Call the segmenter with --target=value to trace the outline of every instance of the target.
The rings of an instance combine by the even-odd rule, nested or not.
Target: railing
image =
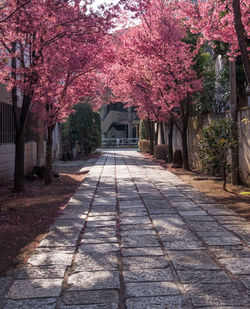
[[[121,147],[137,147],[139,139],[137,138],[103,138],[102,141],[102,146],[103,148],[110,147],[120,148]]]

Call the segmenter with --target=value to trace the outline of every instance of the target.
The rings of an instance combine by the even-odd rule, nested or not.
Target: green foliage
[[[223,177],[224,181],[224,187],[225,189],[227,175],[231,169],[230,159],[230,155],[232,148],[238,146],[238,142],[232,137],[233,127],[233,123],[231,119],[226,118],[221,120],[212,121],[209,125],[204,128],[203,127],[202,136],[199,142],[200,154],[200,158],[202,165],[203,170],[214,175],[219,175]]]
[[[139,133],[139,138],[140,140],[144,139],[148,139],[147,128],[146,121],[141,119],[140,118]]]
[[[101,146],[101,121],[100,116],[97,112],[93,112],[91,104],[87,103],[88,102],[82,103],[82,102],[75,105],[74,108],[75,112],[69,116],[66,122],[63,126],[62,132],[64,132],[62,135],[63,142],[67,141],[71,144],[77,141],[81,148],[87,154],[97,148]]]

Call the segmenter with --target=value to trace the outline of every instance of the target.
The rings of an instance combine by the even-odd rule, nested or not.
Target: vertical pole
[[[230,65],[229,63],[230,69],[230,97],[231,113],[231,117],[233,122],[233,126],[232,130],[233,138],[238,141],[237,122],[238,121],[237,116],[237,107],[236,86],[236,66],[235,62],[230,61]],[[231,181],[233,185],[238,185],[239,183],[239,157],[238,146],[235,146],[232,150],[232,166]]]

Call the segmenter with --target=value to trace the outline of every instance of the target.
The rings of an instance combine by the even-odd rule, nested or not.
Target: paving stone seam
[[[138,188],[135,181],[128,164],[127,163],[125,158],[124,161],[130,174],[132,181],[133,181],[137,191],[149,217],[152,226],[156,233],[158,241],[164,256],[168,262],[174,279],[173,283],[175,283],[178,288],[183,294],[187,299],[188,301],[185,308],[187,309],[192,308],[194,308],[192,302],[191,297],[184,287],[173,263],[165,248],[162,240],[158,231],[156,227],[149,211],[143,199],[142,195],[138,189]],[[135,159],[135,163],[140,169],[142,168],[138,165],[136,160]],[[148,180],[149,182],[153,182],[149,179]],[[147,176],[146,173],[145,176]]]
[[[197,234],[195,230],[189,223],[185,217],[185,216],[181,215],[178,210],[164,194],[159,190],[155,184],[155,182],[153,181],[146,175],[148,179],[154,186],[161,195],[162,196],[164,200],[166,200],[185,223],[189,230],[201,241],[204,246],[205,249],[203,249],[221,269],[222,271],[226,272],[226,273],[239,290],[247,291],[247,289],[241,280],[238,278],[228,269],[222,264],[213,252],[205,242],[201,236]],[[184,190],[181,194],[184,194],[187,199],[191,200],[186,194]],[[249,247],[246,242],[245,242],[241,240],[243,244],[247,247]],[[219,226],[223,227],[220,222],[217,222],[217,220],[215,220]],[[207,213],[207,211],[206,210],[207,215],[213,218],[214,216],[211,215]],[[201,208],[197,203],[193,201],[199,208]],[[172,182],[171,182],[172,185],[176,187]],[[236,234],[235,237],[239,238]],[[162,167],[160,168],[164,170]],[[156,165],[155,170],[157,167]],[[178,189],[181,191],[183,190]]]
[[[116,201],[117,221],[117,228],[116,233],[119,245],[118,260],[118,267],[120,283],[119,298],[119,307],[120,309],[124,309],[126,308],[125,297],[125,284],[123,274],[123,265],[121,249],[122,247],[121,240],[120,221],[120,211],[119,204],[118,191],[117,172],[117,160],[114,151],[115,167],[115,185]]]
[[[69,288],[68,284],[68,280],[69,276],[73,274],[74,270],[76,256],[79,250],[80,244],[84,234],[84,232],[87,226],[89,216],[92,209],[93,202],[97,191],[99,186],[100,181],[106,161],[108,157],[106,156],[104,164],[103,164],[101,172],[100,172],[98,180],[96,184],[96,187],[89,205],[89,207],[87,215],[85,219],[83,227],[80,232],[77,240],[74,252],[72,257],[72,261],[70,266],[67,266],[65,273],[63,282],[62,287],[62,291],[59,297],[58,297],[55,309],[61,308],[60,307],[62,303],[62,298],[65,292]]]

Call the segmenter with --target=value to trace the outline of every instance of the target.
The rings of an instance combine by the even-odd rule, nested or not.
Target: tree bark
[[[187,133],[188,123],[190,111],[190,107],[191,101],[190,97],[188,97],[180,103],[181,115],[181,122],[179,126],[177,123],[177,127],[181,134],[182,146],[183,163],[183,167],[185,170],[189,170],[189,163],[188,152]]]
[[[168,163],[172,163],[173,161],[173,119],[171,118],[169,122],[169,126],[168,139]]]
[[[160,132],[161,140],[161,144],[165,144],[165,138],[164,127],[163,122],[160,122]]]
[[[233,0],[233,6],[234,22],[234,26],[236,31],[238,42],[240,48],[241,56],[245,73],[247,81],[248,87],[250,87],[250,62],[247,47],[247,38],[244,32],[245,32],[241,17],[242,17],[241,12],[240,5],[240,1],[238,0]]]
[[[24,182],[24,158],[25,146],[24,131],[25,130],[21,129],[20,130],[16,130],[15,150],[15,163],[14,182],[14,191],[17,192],[21,192],[25,191]]]
[[[154,125],[152,121],[149,120],[151,119],[147,119],[148,129],[149,134],[150,146],[150,155],[153,155],[154,151]]]
[[[54,125],[47,127],[47,132],[48,134],[46,142],[46,171],[45,180],[45,184],[51,184],[53,180],[52,175],[52,155],[53,137],[53,131],[55,127],[55,125]]]

